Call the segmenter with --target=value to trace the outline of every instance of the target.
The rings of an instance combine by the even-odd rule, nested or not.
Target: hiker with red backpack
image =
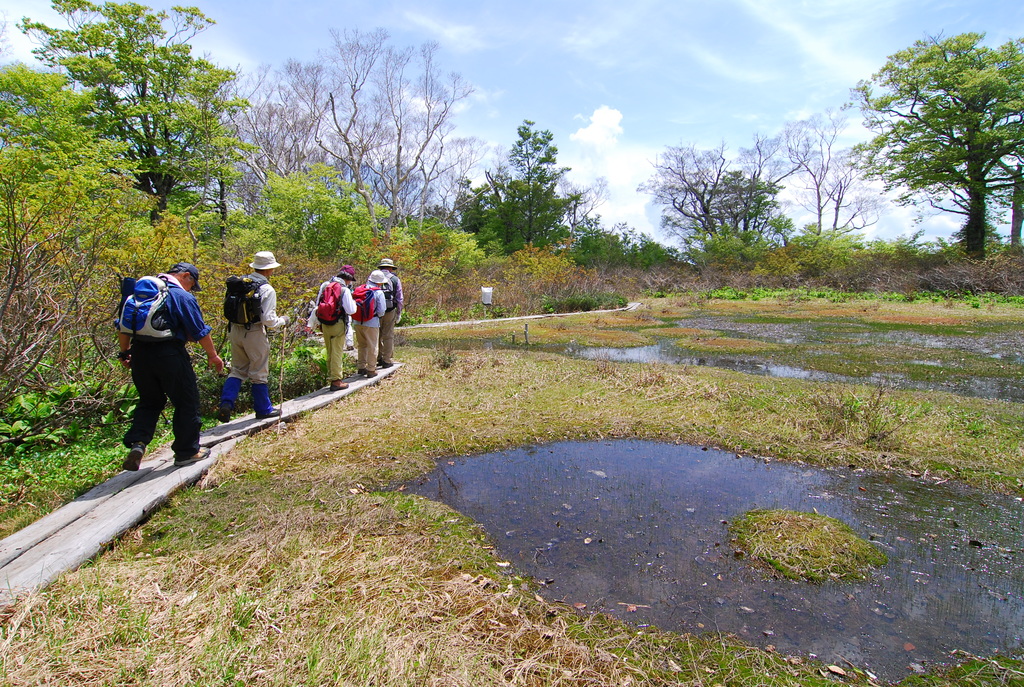
[[[386,310],[386,301],[381,285],[389,280],[382,270],[374,270],[370,274],[366,284],[358,286],[353,292],[356,309],[352,316],[355,330],[358,364],[358,373],[367,377],[375,377],[379,344],[380,321]]]
[[[267,330],[285,327],[290,321],[288,316],[278,316],[276,312],[277,302],[276,290],[269,284],[269,278],[280,265],[271,251],[259,251],[249,266],[255,271],[241,278],[229,278],[225,298],[225,315],[229,321],[228,333],[231,344],[231,367],[229,375],[223,386],[217,416],[220,422],[229,422],[244,380],[249,379],[256,418],[261,419],[280,416],[280,410],[272,405],[269,388],[269,366],[271,349]],[[250,289],[242,298],[233,285],[240,282]]]
[[[342,363],[347,349],[351,330],[350,319],[356,308],[350,287],[355,280],[355,271],[352,265],[344,265],[335,277],[322,283],[318,292],[311,322],[315,319],[323,335],[327,356],[330,390],[339,391],[348,388],[348,384],[342,381],[344,376]]]

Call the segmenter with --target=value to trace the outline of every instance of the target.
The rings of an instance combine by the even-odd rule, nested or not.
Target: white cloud
[[[617,109],[602,104],[590,116],[576,115],[581,119],[590,123],[569,136],[570,144],[560,151],[559,162],[571,168],[570,177],[577,183],[591,185],[601,178],[607,182],[608,201],[598,209],[606,228],[622,222],[649,235],[657,237],[655,228],[648,215],[648,195],[637,192],[637,187],[649,178],[652,172],[651,162],[658,153],[655,149],[628,141],[622,123],[625,116]]]
[[[838,0],[822,3],[794,3],[776,0],[739,0],[751,15],[781,35],[784,40],[800,49],[804,56],[804,65],[829,74],[831,80],[841,80],[852,84],[869,76],[878,66],[877,59],[871,54],[873,45],[870,40],[863,40],[873,34],[866,22],[875,21],[889,12],[893,3],[889,0],[879,0],[873,3],[868,0]]]
[[[461,53],[473,52],[487,48],[487,43],[480,28],[468,25],[461,25],[450,22],[440,21],[417,12],[408,11],[404,13],[404,18],[415,26],[431,35],[446,48]]]
[[[701,65],[720,77],[743,83],[765,83],[777,79],[777,74],[761,69],[755,69],[735,61],[727,60],[717,54],[694,43],[689,43],[682,49]]]
[[[603,104],[590,116],[590,124],[570,135],[571,140],[598,147],[614,146],[623,131],[620,123],[622,119],[622,113]],[[583,116],[577,115],[581,120]]]

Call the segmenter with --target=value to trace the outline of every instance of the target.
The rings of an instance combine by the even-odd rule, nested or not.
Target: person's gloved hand
[[[403,311],[399,310],[395,322],[396,326],[400,324],[401,322],[402,316],[402,312]]]
[[[289,316],[285,315],[282,319],[283,319],[283,323],[282,326],[284,327],[288,325],[291,321]]]

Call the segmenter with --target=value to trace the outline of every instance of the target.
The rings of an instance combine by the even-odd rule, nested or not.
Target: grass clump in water
[[[739,546],[751,559],[762,562],[785,577],[819,583],[829,580],[848,581],[864,579],[872,568],[887,563],[887,556],[871,544],[855,534],[851,528],[837,519],[817,514],[779,509],[755,509],[730,524],[730,530]]]

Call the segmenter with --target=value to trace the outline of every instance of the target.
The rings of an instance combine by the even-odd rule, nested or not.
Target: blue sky
[[[286,59],[313,60],[331,44],[329,29],[386,29],[397,46],[413,46],[436,40],[445,70],[458,72],[476,88],[457,120],[459,132],[507,149],[515,140],[517,126],[526,118],[553,133],[561,164],[572,168],[571,179],[582,185],[602,176],[609,181],[610,198],[599,210],[608,225],[621,220],[660,239],[657,207],[635,188],[652,174],[652,160],[669,145],[713,146],[724,141],[732,152],[749,145],[756,133],[776,135],[784,123],[843,106],[857,82],[870,77],[890,55],[927,36],[983,32],[991,46],[1024,36],[1023,0],[735,0],[537,0],[457,2],[453,0],[310,1],[306,0],[191,0],[217,24],[195,40],[196,49],[223,66],[249,71],[261,64],[282,65]],[[24,15],[59,26],[47,0],[0,0],[0,10],[8,20],[8,56],[28,60],[31,46],[12,25]],[[914,210],[894,207],[868,234],[891,238],[913,229]],[[921,225],[929,236],[949,236],[960,224],[957,216],[927,216]],[[866,139],[858,113],[852,110],[848,144]]]

